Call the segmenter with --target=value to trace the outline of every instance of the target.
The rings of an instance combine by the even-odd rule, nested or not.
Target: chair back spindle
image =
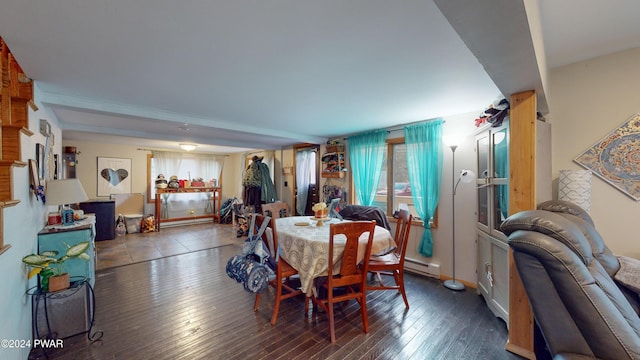
[[[370,259],[368,270],[376,275],[378,280],[378,285],[368,285],[366,290],[396,290],[402,295],[406,308],[410,308],[406,294],[404,283],[404,265],[409,235],[413,217],[407,210],[400,210],[398,216],[395,234],[395,241],[397,246],[392,253],[382,256],[372,256]],[[393,276],[396,285],[385,285],[382,279],[382,275]]]
[[[329,318],[330,338],[332,343],[336,341],[335,336],[333,303],[354,299],[359,302],[364,331],[368,333],[368,320],[366,310],[366,278],[376,224],[376,221],[354,221],[352,222],[343,222],[336,224],[330,224],[329,248],[328,257],[327,280],[323,285],[327,294],[326,298],[320,298],[312,296],[313,303],[320,306],[327,313]],[[357,261],[358,249],[360,245],[360,238],[368,232],[365,253],[362,263]],[[336,257],[334,250],[338,241],[344,241],[344,250],[341,257]],[[333,273],[334,265],[339,259],[341,262],[339,275]],[[334,288],[345,288],[347,292],[334,294]]]

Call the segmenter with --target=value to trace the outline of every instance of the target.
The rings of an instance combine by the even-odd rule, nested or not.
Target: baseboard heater
[[[440,265],[438,264],[427,263],[413,259],[409,258],[405,258],[405,270],[427,276],[436,278],[440,279]]]

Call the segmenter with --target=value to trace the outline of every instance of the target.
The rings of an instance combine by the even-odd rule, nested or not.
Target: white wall
[[[147,189],[147,157],[148,151],[137,150],[137,146],[118,144],[113,144],[73,140],[75,141],[64,141],[62,146],[75,146],[79,154],[77,157],[76,176],[81,182],[87,194],[90,199],[105,199],[109,197],[98,197],[97,192],[97,157],[104,157],[127,158],[132,159],[132,171],[131,175],[132,187],[132,193],[146,193]]]
[[[294,161],[293,162],[294,152],[292,148],[277,151],[278,158],[281,165],[280,172],[281,176],[276,180],[276,189],[281,200],[287,203],[292,214],[294,213],[292,206],[294,194],[293,190],[295,187],[293,174],[295,170],[293,167]],[[292,169],[289,174],[282,174],[282,168],[286,168],[284,167]]]
[[[225,198],[231,198],[235,197],[241,200],[242,198],[242,190],[241,181],[244,168],[245,157],[241,154],[231,154],[226,158],[222,176],[223,198],[223,202]]]
[[[3,220],[4,242],[12,247],[0,256],[0,272],[2,276],[0,282],[0,327],[0,339],[31,340],[31,298],[26,293],[28,289],[36,285],[35,278],[28,281],[27,276],[28,271],[21,261],[22,257],[37,251],[37,233],[44,227],[46,220],[47,208],[30,193],[29,186],[29,170],[27,166],[14,168],[13,176],[14,198],[21,202],[16,205],[4,209]],[[30,137],[21,134],[21,150],[22,160],[26,162],[30,159],[35,159],[35,143],[45,144],[45,139],[39,132],[39,119],[48,119],[52,127],[52,131],[57,142],[55,146],[59,154],[61,133],[56,120],[42,109],[37,112],[29,110],[29,129],[35,133]],[[14,349],[0,347],[0,359],[27,359],[30,348]]]
[[[551,90],[550,103],[552,131],[553,164],[552,173],[556,183],[560,170],[569,169],[583,169],[572,160],[614,129],[640,111],[640,48],[638,48],[554,69],[550,77]],[[640,258],[640,225],[637,220],[640,212],[640,204],[595,176],[592,181],[591,214],[598,230],[614,253]],[[553,195],[557,199],[557,189]]]

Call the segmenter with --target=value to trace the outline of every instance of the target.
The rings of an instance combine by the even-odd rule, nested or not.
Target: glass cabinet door
[[[489,177],[488,173],[489,169],[490,138],[488,133],[482,133],[476,138],[477,160],[477,181],[478,189],[477,193],[478,197],[478,202],[477,216],[478,224],[485,232],[489,232],[489,204],[488,187],[485,186]]]
[[[478,291],[484,298],[489,309],[498,317],[509,323],[509,248],[506,237],[500,230],[500,226],[508,215],[509,195],[509,141],[508,120],[505,120],[502,126],[485,128],[479,131],[476,136],[476,148],[478,172],[477,187],[478,187],[477,258]]]
[[[502,223],[508,216],[509,192],[508,182],[509,178],[509,163],[508,140],[508,132],[506,126],[504,126],[492,132],[492,146],[494,177],[492,180],[494,192],[494,197],[493,206],[494,210],[493,223],[493,229],[499,230]]]
[[[487,233],[495,236],[504,237],[499,228],[508,215],[509,193],[509,140],[508,123],[506,119],[501,127],[487,129],[476,136],[476,145],[478,177],[477,181],[478,191],[478,228]]]

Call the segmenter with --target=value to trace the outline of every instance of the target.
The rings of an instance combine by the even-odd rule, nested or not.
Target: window
[[[181,179],[187,179],[202,178],[204,182],[216,181],[219,187],[221,173],[224,162],[224,156],[220,155],[196,154],[161,152],[154,152],[154,154],[148,155],[147,169],[148,181],[147,202],[153,202],[156,194],[155,181],[158,175],[162,173],[168,181],[174,175]]]
[[[400,204],[406,204],[415,220],[420,220],[414,206],[407,166],[406,155],[406,146],[404,142],[404,138],[387,139],[387,146],[379,183],[375,199],[374,205],[381,208],[390,216],[399,208]],[[432,228],[435,228],[437,223],[437,213],[433,220]],[[389,191],[390,187],[394,191]]]
[[[384,159],[381,176],[376,194],[375,205],[383,209],[387,214],[391,215],[393,211],[397,209],[401,203],[407,205],[414,218],[417,214],[413,206],[413,202],[406,161],[406,147],[402,139],[389,139],[386,153]],[[390,188],[394,190],[389,191]]]

